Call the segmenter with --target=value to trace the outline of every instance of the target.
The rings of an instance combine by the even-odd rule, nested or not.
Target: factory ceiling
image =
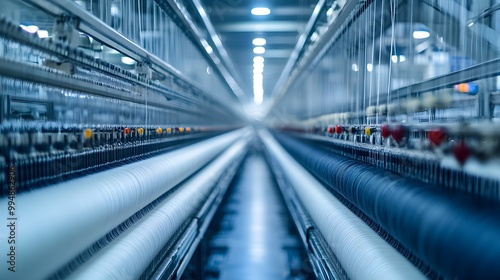
[[[208,15],[227,52],[234,67],[234,76],[249,99],[254,99],[255,88],[254,77],[254,72],[258,73],[262,71],[255,68],[254,57],[259,56],[264,57],[263,82],[263,100],[268,99],[272,92],[290,56],[312,13],[317,1],[313,0],[270,0],[266,1],[222,0],[202,0]],[[266,15],[255,15],[251,13],[254,8],[268,8],[269,15],[266,10],[253,10],[257,14],[262,13]],[[255,53],[264,49],[254,49],[261,45],[266,51],[260,55]],[[257,68],[261,67],[257,61]],[[258,38],[266,40],[256,40]]]

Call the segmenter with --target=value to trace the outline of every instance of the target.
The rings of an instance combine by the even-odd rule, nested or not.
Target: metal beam
[[[500,58],[481,63],[468,68],[433,78],[427,80],[394,90],[391,93],[391,99],[395,99],[399,97],[404,97],[441,89],[451,87],[457,84],[471,82],[500,75]]]

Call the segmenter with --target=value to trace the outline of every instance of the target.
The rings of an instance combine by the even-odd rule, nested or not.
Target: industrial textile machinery
[[[499,165],[500,139],[498,91],[499,87],[499,3],[495,1],[436,1],[375,0],[371,1],[333,1],[320,8],[327,11],[310,20],[312,28],[305,33],[275,89],[271,113],[265,121],[277,130],[273,133],[261,132],[268,156],[276,171],[285,178],[284,188],[297,198],[289,201],[290,208],[302,208],[307,215],[295,219],[301,228],[308,229],[308,243],[323,239],[329,244],[331,268],[318,271],[337,271],[333,277],[363,279],[406,279],[424,277],[434,279],[497,279],[500,273],[495,264],[500,252],[500,243],[496,241],[500,229],[499,208]],[[387,243],[422,273],[412,274],[412,270],[399,263],[384,249]],[[374,239],[360,237],[367,226],[377,233]],[[290,155],[309,172],[301,171]],[[356,230],[354,222],[362,220],[361,227]],[[326,196],[323,186],[330,190]],[[353,212],[357,219],[349,219]],[[386,243],[378,245],[379,238]],[[333,206],[342,203],[338,210]]]
[[[204,10],[199,0],[10,0],[1,2],[0,33],[0,221],[1,279],[181,279],[249,148],[264,153],[317,279],[500,279],[500,241],[500,122],[500,1],[466,0],[319,0],[275,87],[254,115],[247,109],[245,95],[228,67],[226,50],[214,40],[214,31],[208,21],[199,19]]]
[[[1,152],[2,219],[9,227],[1,226],[2,262],[1,279],[43,279],[47,278],[124,279],[173,277],[181,273],[209,223],[252,138],[242,126],[243,115],[234,104],[238,97],[232,93],[238,89],[215,56],[207,54],[199,29],[184,13],[183,6],[162,1],[3,1],[0,25],[1,141]]]

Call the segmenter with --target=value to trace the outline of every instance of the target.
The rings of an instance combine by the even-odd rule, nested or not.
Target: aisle
[[[224,211],[225,215],[222,220],[224,230],[214,237],[211,243],[228,248],[223,261],[220,266],[219,279],[227,280],[242,279],[290,279],[290,271],[300,264],[300,257],[297,250],[298,242],[296,238],[290,235],[288,228],[288,220],[285,207],[280,198],[271,173],[262,156],[256,155],[250,155],[244,163],[240,175],[237,179]]]

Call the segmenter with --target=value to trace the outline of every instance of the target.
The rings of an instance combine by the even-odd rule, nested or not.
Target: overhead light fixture
[[[257,38],[253,39],[252,43],[254,44],[252,45],[258,46],[262,46],[266,45],[267,41],[266,43],[266,39],[262,38]]]
[[[263,64],[261,65],[254,65],[254,70],[258,70],[263,71],[264,69],[264,65]]]
[[[469,20],[468,27],[472,27],[475,23],[475,22],[471,20],[470,22]]]
[[[257,54],[264,54],[265,52],[265,48],[263,47],[255,47],[253,50],[254,53]]]
[[[353,71],[358,72],[359,70],[359,68],[357,64],[352,64],[352,67],[351,67]]]
[[[37,34],[39,38],[45,38],[49,37],[49,34],[47,30],[38,30]]]
[[[424,39],[430,37],[430,32],[421,30],[422,31],[414,31],[413,34],[413,38],[416,39]]]
[[[368,72],[372,72],[373,70],[373,64],[369,63],[368,63],[366,67]]]
[[[334,9],[333,11],[333,7],[331,7],[327,10],[326,14],[328,18],[329,17],[333,14]]]
[[[212,54],[213,52],[213,48],[210,46],[206,46],[205,49],[208,54]]]
[[[391,57],[391,61],[394,63],[407,61],[406,60],[406,56],[402,55],[392,55]]]
[[[133,59],[129,57],[123,56],[121,59],[122,63],[127,65],[131,65],[135,64],[135,60],[133,60]]]
[[[313,33],[310,38],[311,41],[314,42],[318,39],[319,36],[317,32],[313,32]]]
[[[251,10],[252,15],[261,16],[269,15],[271,11],[270,10],[269,8],[265,7],[256,7]]]
[[[256,80],[262,80],[263,78],[263,74],[261,73],[255,73],[253,77],[255,81]]]
[[[36,33],[39,29],[39,27],[34,25],[28,25],[30,26],[23,25],[19,25],[23,30],[29,33],[33,33],[32,34]]]
[[[110,11],[112,16],[118,16],[120,12],[120,11],[117,5],[116,4],[112,4],[111,6],[111,10]]]
[[[264,58],[261,56],[256,56],[253,58],[253,62],[256,63],[264,63]]]

